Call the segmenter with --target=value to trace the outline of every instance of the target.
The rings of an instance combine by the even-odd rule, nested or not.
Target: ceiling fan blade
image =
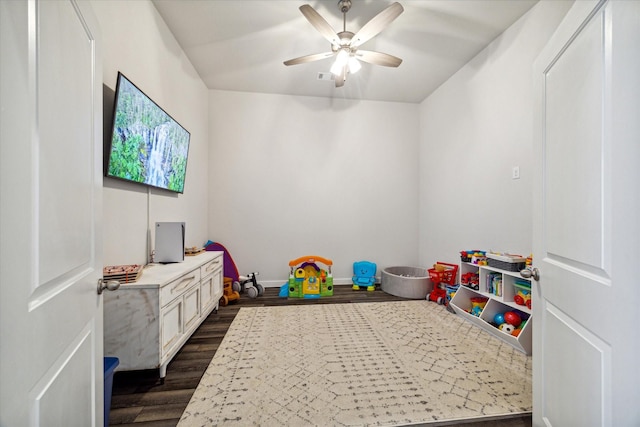
[[[401,14],[404,10],[401,4],[397,2],[395,2],[377,15],[368,22],[355,34],[351,40],[350,46],[355,47],[359,46],[372,38],[382,31],[387,26]]]
[[[309,5],[305,4],[299,8],[302,13],[309,22],[319,31],[322,36],[326,39],[333,45],[339,46],[340,40],[336,32],[318,12]]]
[[[389,54],[371,51],[361,50],[357,50],[354,56],[358,59],[371,64],[384,66],[391,67],[398,67],[402,63],[402,59]]]
[[[293,65],[301,64],[315,61],[320,60],[334,56],[337,53],[331,52],[324,52],[326,53],[313,54],[300,57],[284,61],[284,65],[288,66]]]

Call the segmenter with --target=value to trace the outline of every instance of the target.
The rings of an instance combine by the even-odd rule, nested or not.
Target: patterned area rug
[[[468,420],[474,418],[491,418],[531,413],[532,407],[531,359],[433,302],[417,301],[241,308],[182,416],[178,426],[385,426],[435,423]]]

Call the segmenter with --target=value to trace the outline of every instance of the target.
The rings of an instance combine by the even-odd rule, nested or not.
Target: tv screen
[[[183,194],[190,138],[190,133],[147,96],[119,71],[115,95],[112,132],[106,176],[143,184]]]

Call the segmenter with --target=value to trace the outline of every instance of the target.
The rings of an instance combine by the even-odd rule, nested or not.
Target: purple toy
[[[210,241],[205,244],[206,251],[223,251],[223,266],[224,276],[231,278],[235,282],[240,282],[240,276],[237,268],[231,256],[226,248],[222,244]]]

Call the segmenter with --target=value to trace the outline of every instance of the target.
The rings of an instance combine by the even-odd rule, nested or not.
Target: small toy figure
[[[359,261],[353,263],[353,272],[354,274],[352,278],[353,286],[353,290],[358,290],[362,287],[366,287],[368,291],[375,291],[375,276],[377,268],[376,264],[368,261]]]

